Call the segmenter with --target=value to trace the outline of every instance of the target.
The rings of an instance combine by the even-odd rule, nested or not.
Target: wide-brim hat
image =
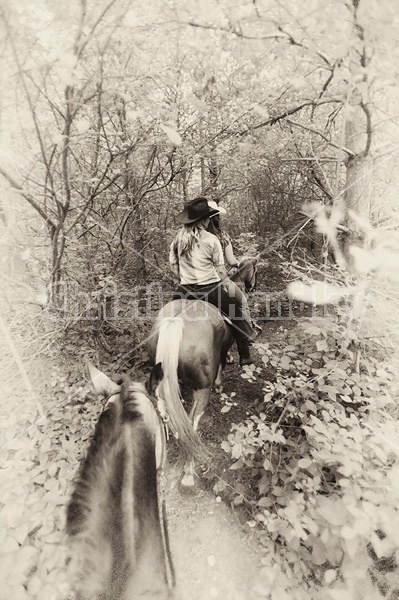
[[[221,207],[214,201],[212,201],[208,200],[208,205],[217,210],[217,213],[215,214],[220,214],[224,215],[226,214],[226,210],[222,207]],[[217,215],[212,215],[212,217],[215,216]]]
[[[175,217],[181,224],[189,224],[204,218],[214,216],[221,213],[224,209],[219,208],[215,202],[209,201],[204,197],[198,197],[187,203],[184,209]]]

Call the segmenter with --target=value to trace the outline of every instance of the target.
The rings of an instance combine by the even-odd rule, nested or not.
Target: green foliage
[[[54,369],[50,375],[48,384],[42,391],[41,400],[51,401],[51,408],[43,413],[42,409],[38,409],[38,399],[23,393],[14,385],[8,388],[2,402],[1,421],[8,426],[2,427],[0,484],[2,492],[0,502],[1,538],[0,564],[1,598],[21,600],[65,600],[70,597],[70,584],[66,564],[68,554],[64,532],[65,508],[83,447],[91,435],[101,406],[94,403],[80,383],[83,376],[79,373],[66,375],[64,371]]]
[[[234,239],[234,248],[236,252],[239,256],[256,256],[260,251],[260,243],[255,234],[246,232],[245,234],[241,232],[239,236]]]
[[[313,577],[334,587],[337,577],[350,587],[356,578],[356,562],[362,557],[362,578],[373,562],[366,550],[370,544],[378,558],[388,555],[399,547],[397,506],[399,502],[399,489],[397,483],[399,468],[397,439],[399,434],[399,425],[386,410],[393,401],[390,391],[393,375],[388,365],[382,368],[379,357],[365,356],[360,372],[355,371],[356,357],[353,341],[357,334],[338,321],[320,320],[305,322],[297,329],[283,349],[271,348],[266,344],[258,344],[257,348],[264,366],[275,371],[275,381],[266,381],[263,388],[263,398],[257,403],[255,412],[241,423],[234,426],[223,446],[234,461],[231,468],[245,481],[251,481],[251,502],[253,509],[253,520],[264,532],[265,540],[271,539],[286,547],[286,561],[297,577]],[[253,382],[258,374],[248,369],[243,377]],[[240,501],[242,491],[235,495]]]

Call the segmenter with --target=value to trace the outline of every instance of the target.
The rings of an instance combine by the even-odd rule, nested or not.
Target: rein
[[[120,394],[120,388],[117,390],[112,392],[104,398],[103,403],[104,401],[103,410],[105,410],[107,409],[109,404],[113,404],[115,402],[110,400],[112,397]]]
[[[161,398],[157,396],[157,400],[156,407],[154,404],[154,407],[159,417],[163,424],[164,432],[165,432],[166,440],[167,442],[169,439],[169,430],[172,434],[177,441],[178,437],[178,432],[174,428],[170,420],[169,414],[167,413],[165,401]]]
[[[161,430],[161,447],[162,445],[160,464],[157,470],[157,481],[158,505],[159,516],[161,527],[161,534],[166,560],[166,574],[169,590],[174,590],[176,583],[175,573],[169,540],[167,519],[166,506],[166,477],[165,473],[166,451],[166,447],[168,436],[168,427],[167,422],[162,419],[157,411],[159,418],[161,418],[163,426]],[[169,415],[166,415],[168,419],[169,422]]]
[[[238,276],[241,282],[244,286],[244,288],[246,288],[245,283],[245,282],[242,277],[241,270],[238,266],[235,272]]]

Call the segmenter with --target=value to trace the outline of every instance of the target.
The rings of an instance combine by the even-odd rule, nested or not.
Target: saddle
[[[187,291],[184,295],[184,299],[178,291],[173,294],[173,299],[182,299],[196,301],[200,300],[206,302],[208,302],[203,298],[206,294],[206,290],[213,286],[204,286],[204,290],[197,290]],[[226,313],[221,310],[221,308],[212,303],[211,304],[218,310],[223,319],[228,325],[233,326],[233,323]]]

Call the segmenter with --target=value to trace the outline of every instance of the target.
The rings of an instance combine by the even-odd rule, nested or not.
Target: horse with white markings
[[[152,371],[147,387],[124,376],[122,384],[118,385],[94,367],[90,367],[90,374],[96,392],[106,394],[107,402],[98,420],[86,457],[82,463],[67,510],[67,532],[71,541],[73,565],[77,580],[77,597],[81,600],[143,600],[148,599],[171,600],[176,598],[174,569],[170,550],[164,499],[163,472],[166,452],[164,424],[170,420],[187,457],[200,451],[201,446],[184,410],[156,399],[157,389],[163,378],[161,366],[157,364]]]
[[[182,402],[179,383],[179,379],[188,382],[193,390],[193,404],[189,415],[195,431],[208,403],[210,391],[214,384],[221,391],[222,379],[222,370],[225,365],[228,351],[234,340],[231,330],[232,324],[215,306],[201,300],[188,300],[184,299],[170,301],[159,312],[149,338],[148,349],[151,360],[155,363],[161,363],[164,375],[163,380],[158,390],[161,398],[174,398],[174,403]],[[233,278],[242,283],[248,292],[255,287],[258,258],[245,258]],[[194,463],[191,458],[186,461],[181,485],[186,491],[194,488]]]

